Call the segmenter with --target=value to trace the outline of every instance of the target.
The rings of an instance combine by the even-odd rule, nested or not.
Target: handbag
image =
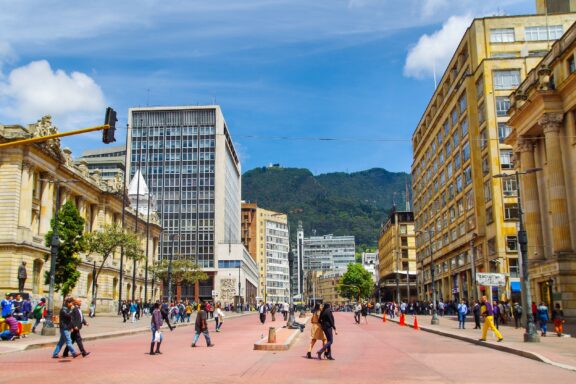
[[[162,340],[162,332],[160,331],[155,331],[154,338],[154,342],[160,343]]]

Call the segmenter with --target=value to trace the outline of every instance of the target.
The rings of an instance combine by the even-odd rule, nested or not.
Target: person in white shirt
[[[267,306],[262,302],[264,301],[260,300],[258,308],[259,316],[261,323],[264,324],[266,320],[266,318]]]
[[[216,309],[214,315],[214,317],[216,325],[215,331],[218,332],[219,332],[223,322],[224,314],[222,310],[221,309],[221,304],[219,303],[216,304]]]

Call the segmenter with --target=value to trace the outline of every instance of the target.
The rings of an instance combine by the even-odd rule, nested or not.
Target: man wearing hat
[[[12,296],[8,293],[6,293],[5,298],[0,304],[1,306],[1,317],[6,318],[8,314],[12,315],[13,300]]]

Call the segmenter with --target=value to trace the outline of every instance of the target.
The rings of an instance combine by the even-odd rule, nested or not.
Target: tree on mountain
[[[80,215],[76,207],[71,201],[67,201],[60,209],[58,213],[58,224],[54,217],[51,221],[51,229],[45,236],[45,246],[50,247],[55,226],[57,225],[59,241],[58,253],[56,262],[54,290],[60,292],[64,298],[73,290],[79,280],[80,274],[78,270],[81,260],[79,254],[85,250],[86,243],[83,235],[84,229],[84,220]],[[50,284],[50,271],[45,271],[45,284]]]

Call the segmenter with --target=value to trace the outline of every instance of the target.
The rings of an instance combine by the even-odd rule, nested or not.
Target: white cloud
[[[61,130],[74,127],[81,128],[75,125],[80,124],[98,114],[103,116],[105,103],[104,96],[100,87],[92,78],[83,73],[75,72],[68,74],[62,70],[53,70],[46,60],[32,62],[24,66],[13,69],[3,82],[0,82],[0,105],[2,105],[1,114],[17,120],[16,122],[24,124],[34,122],[42,116],[49,114],[53,116],[54,120]]]
[[[438,75],[442,73],[462,38],[463,34],[469,26],[472,20],[472,16],[451,16],[443,25],[441,29],[435,32],[430,35],[426,34],[421,36],[417,44],[411,48],[406,59],[404,70],[404,75],[408,77],[412,77],[420,79],[427,77],[433,76],[435,70]]]

